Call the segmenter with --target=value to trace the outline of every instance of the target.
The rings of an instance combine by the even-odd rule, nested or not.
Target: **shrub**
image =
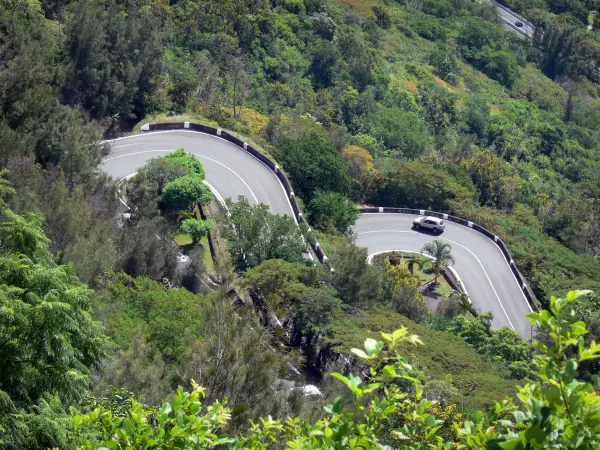
[[[201,177],[197,175],[186,175],[186,176],[178,178],[168,183],[165,187],[163,194],[163,201],[168,208],[179,209],[188,209],[199,203],[206,206],[212,199],[212,193]]]
[[[212,224],[209,220],[193,219],[187,219],[182,222],[181,229],[182,231],[191,235],[192,236],[193,244],[199,243],[202,238],[212,229]]]
[[[164,158],[165,160],[173,163],[178,166],[184,167],[187,171],[187,174],[191,175],[193,174],[198,175],[201,179],[205,179],[205,171],[203,165],[192,153],[186,152],[184,148],[177,148],[174,152],[168,153]]]
[[[359,212],[355,204],[347,199],[345,195],[335,192],[317,190],[310,204],[311,217],[317,227],[326,232],[332,231],[334,232],[345,233],[349,227],[353,225],[358,217]]]

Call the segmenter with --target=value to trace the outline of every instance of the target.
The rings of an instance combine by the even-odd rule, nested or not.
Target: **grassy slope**
[[[330,341],[341,344],[336,349],[343,352],[349,352],[351,348],[362,348],[366,337],[380,338],[380,331],[388,332],[406,326],[411,333],[419,335],[425,345],[416,347],[412,346],[404,348],[404,356],[414,365],[434,380],[444,380],[450,375],[451,383],[458,391],[452,398],[462,410],[476,410],[492,406],[495,402],[515,393],[519,381],[507,378],[502,369],[495,365],[487,362],[460,338],[451,334],[432,330],[390,310],[382,309],[363,310],[357,315],[343,315],[337,318],[334,324],[334,332]]]

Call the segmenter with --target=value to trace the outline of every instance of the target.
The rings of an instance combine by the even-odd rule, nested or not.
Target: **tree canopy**
[[[230,242],[229,248],[232,257],[238,269],[243,270],[259,265],[261,262],[272,259],[281,259],[291,262],[299,262],[303,260],[303,254],[308,250],[303,240],[299,229],[292,217],[276,215],[269,212],[268,206],[263,204],[251,205],[247,198],[240,196],[235,203],[227,199],[228,214],[226,219],[230,226],[229,232]]]
[[[348,193],[349,181],[341,154],[330,144],[317,134],[310,134],[297,139],[283,138],[277,143],[275,154],[281,162],[284,168],[291,176],[294,187],[298,195],[306,201],[310,201],[314,196],[317,189],[334,192]]]

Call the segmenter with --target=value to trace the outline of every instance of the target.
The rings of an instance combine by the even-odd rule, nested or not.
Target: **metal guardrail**
[[[404,208],[374,207],[359,208],[361,213],[391,213],[410,214],[426,216],[433,216],[465,226],[479,232],[494,241],[504,256],[519,286],[531,307],[535,310],[539,310],[536,297],[533,291],[528,284],[525,278],[517,268],[515,263],[511,256],[507,247],[503,240],[493,233],[481,226],[477,224],[467,220],[447,214],[433,211]]]
[[[147,124],[142,127],[142,131],[185,130],[194,131],[219,137],[230,142],[257,159],[273,171],[281,182],[288,197],[297,221],[308,225],[301,211],[290,182],[286,175],[275,162],[244,141],[221,129],[189,122],[176,122],[172,123]],[[435,216],[476,230],[495,242],[500,249],[532,309],[538,310],[536,297],[526,280],[517,268],[505,243],[496,235],[479,225],[461,218],[442,213],[431,211],[406,208],[369,207],[359,209],[361,213],[397,213]],[[330,270],[334,270],[318,241],[315,239],[308,242],[321,263],[326,264]]]
[[[535,25],[528,21],[523,17],[517,13],[516,13],[504,5],[499,2],[495,0],[492,0],[492,4],[497,7],[503,10],[516,18],[533,29],[535,29]]]
[[[281,182],[290,202],[294,215],[298,223],[307,223],[296,200],[290,181],[278,165],[272,160],[247,143],[229,133],[222,129],[189,122],[175,122],[171,123],[145,124],[142,128],[142,131],[189,130],[211,135],[221,138],[235,145],[242,150],[248,153],[268,167],[278,178]],[[334,270],[317,239],[310,239],[309,244],[320,262],[327,265],[332,272]]]

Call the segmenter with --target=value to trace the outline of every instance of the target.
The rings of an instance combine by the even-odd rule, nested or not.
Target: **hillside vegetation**
[[[0,0],[0,448],[389,448],[591,448],[598,447],[597,344],[600,337],[600,300],[597,294],[569,290],[600,288],[600,100],[595,2],[540,0],[509,3],[538,26],[532,43],[503,30],[490,4],[468,0],[379,1],[371,0],[81,0]],[[502,237],[546,310],[530,316],[538,342],[524,341],[511,329],[491,330],[491,315],[470,309],[461,293],[450,292],[433,312],[427,307],[415,261],[397,263],[387,258],[369,266],[365,249],[356,248],[349,230],[357,217],[357,204],[428,209],[449,213],[477,222]],[[203,165],[184,149],[152,160],[125,184],[108,178],[98,167],[111,148],[100,140],[128,134],[147,122],[185,120],[223,127],[249,139],[278,162],[290,178],[313,232],[242,198],[228,200],[229,214],[216,214]],[[304,237],[318,236],[337,271],[306,261]],[[206,264],[208,231],[219,237],[219,258]],[[131,215],[123,216],[117,190],[128,197]],[[184,251],[190,264],[178,270],[177,255]],[[304,395],[312,389],[317,384],[321,396]]]

